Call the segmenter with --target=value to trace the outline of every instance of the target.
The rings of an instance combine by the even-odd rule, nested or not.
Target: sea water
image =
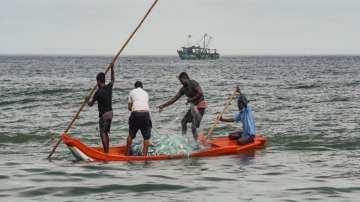
[[[254,113],[258,132],[268,138],[265,148],[243,154],[216,157],[160,161],[132,162],[76,162],[66,146],[60,145],[50,162],[46,158],[54,143],[66,127],[95,83],[95,75],[111,61],[111,57],[23,56],[0,56],[0,201],[277,201],[357,201],[360,193],[360,160],[360,56],[254,56],[224,57],[215,61],[182,61],[175,57],[121,57],[115,69],[116,77],[113,93],[114,117],[111,130],[111,144],[125,144],[128,133],[128,112],[127,107],[128,95],[136,80],[141,80],[149,95],[152,114],[154,137],[169,139],[181,133],[181,120],[187,111],[186,98],[182,98],[159,114],[156,107],[172,98],[181,87],[177,77],[184,70],[200,84],[209,103],[199,130],[205,132],[210,128],[218,113],[222,111],[226,99],[238,84],[248,98]],[[97,106],[85,108],[70,131],[72,135],[88,145],[99,145]],[[240,126],[236,124],[220,123],[214,132],[214,137],[238,130]],[[233,117],[238,109],[233,103],[224,117]],[[186,138],[193,138],[189,127]],[[141,142],[142,138],[139,133],[135,140]]]

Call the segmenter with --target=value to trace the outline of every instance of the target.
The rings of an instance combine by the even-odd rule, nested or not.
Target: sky
[[[191,42],[199,41],[205,32],[213,37],[210,47],[215,48],[223,55],[326,55],[343,54],[360,55],[360,0],[160,0],[144,24],[124,51],[124,55],[176,55],[176,50],[187,43],[187,35],[192,34]],[[28,55],[114,55],[125,41],[152,3],[152,0],[0,0],[0,54],[11,55],[15,54]]]

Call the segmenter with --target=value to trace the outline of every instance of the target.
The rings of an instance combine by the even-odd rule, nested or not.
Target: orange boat
[[[180,159],[186,157],[202,157],[217,156],[233,154],[253,149],[260,148],[264,146],[266,142],[266,138],[261,135],[256,135],[253,142],[248,144],[242,145],[237,144],[236,140],[231,140],[226,136],[217,137],[214,139],[206,142],[211,146],[205,150],[196,151],[189,154],[190,155],[182,154],[170,155],[128,156],[125,155],[125,145],[114,146],[110,148],[109,153],[104,153],[102,147],[90,147],[80,142],[79,140],[72,137],[68,134],[63,134],[62,138],[64,142],[68,147],[77,160],[90,161],[134,161],[155,160],[159,160]]]

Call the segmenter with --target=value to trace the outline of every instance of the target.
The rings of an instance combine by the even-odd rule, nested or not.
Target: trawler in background
[[[216,49],[210,49],[209,46],[212,39],[212,37],[207,35],[208,34],[204,34],[201,40],[201,42],[203,45],[203,47],[197,44],[198,45],[191,45],[182,47],[181,50],[177,50],[179,57],[183,60],[214,60],[219,58],[221,54],[217,53]],[[192,38],[189,34],[188,39]]]

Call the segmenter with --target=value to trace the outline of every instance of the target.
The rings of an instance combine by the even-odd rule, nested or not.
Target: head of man
[[[136,81],[134,85],[135,87],[136,88],[140,88],[138,87],[143,88],[143,85],[141,81]]]
[[[96,77],[98,87],[99,86],[100,87],[104,85],[105,85],[105,73],[101,72],[99,73],[98,73]]]
[[[187,85],[190,80],[190,78],[186,72],[181,72],[179,76],[178,77],[180,81],[184,86]]]
[[[246,99],[245,95],[241,94],[238,98],[237,103],[239,111],[243,110],[245,106],[246,107],[248,103],[247,97]]]

